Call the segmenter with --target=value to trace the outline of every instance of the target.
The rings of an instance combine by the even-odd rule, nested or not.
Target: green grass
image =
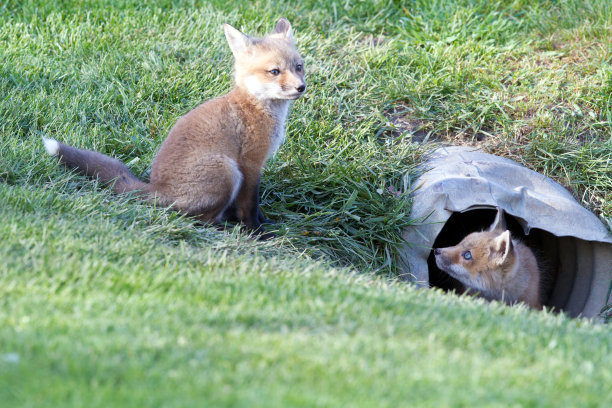
[[[0,214],[6,222],[0,228],[0,256],[7,261],[0,266],[4,285],[0,286],[0,406],[192,406],[196,405],[283,406],[394,406],[398,405],[604,406],[612,401],[610,389],[612,354],[609,327],[547,314],[446,295],[322,265],[304,259],[272,258],[250,251],[238,255],[232,249],[210,248],[204,236],[196,246],[178,240],[174,245],[162,242],[162,236],[151,230],[150,220],[126,226],[124,206],[111,206],[105,218],[83,224],[85,197],[58,196],[50,189],[0,186],[5,202]]]
[[[0,7],[0,260],[0,406],[413,406],[606,406],[612,403],[611,327],[414,288],[394,281],[401,230],[420,221],[410,219],[409,193],[423,154],[432,147],[411,142],[415,130],[436,141],[469,144],[515,159],[560,181],[610,226],[612,213],[612,7],[608,1],[416,1],[302,2],[175,1],[122,1],[8,1]],[[153,156],[173,123],[192,107],[231,88],[231,58],[219,24],[227,21],[249,33],[266,33],[281,15],[291,19],[307,68],[308,94],[293,105],[286,143],[264,171],[262,209],[278,222],[278,239],[263,243],[248,239],[235,229],[219,232],[171,212],[112,195],[89,180],[68,172],[43,153],[40,135],[117,156],[145,179]]]

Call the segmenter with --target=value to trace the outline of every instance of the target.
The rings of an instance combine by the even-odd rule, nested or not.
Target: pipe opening
[[[463,285],[437,268],[434,256],[429,248],[441,248],[456,245],[469,233],[488,228],[494,220],[497,208],[504,208],[506,215],[506,222],[514,237],[521,239],[531,248],[539,262],[543,289],[541,299],[544,305],[572,316],[597,317],[606,303],[612,278],[612,236],[601,220],[578,203],[565,188],[552,180],[509,159],[481,152],[470,147],[446,146],[435,150],[430,156],[425,171],[416,182],[417,187],[413,194],[412,218],[427,220],[423,225],[404,229],[403,236],[407,243],[402,254],[407,278],[414,281],[420,287],[434,286],[449,291],[463,292]],[[529,228],[529,235],[524,233]]]

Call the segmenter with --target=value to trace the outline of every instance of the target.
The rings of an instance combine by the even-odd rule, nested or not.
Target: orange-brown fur
[[[536,259],[532,251],[520,241],[512,238],[503,221],[503,211],[499,210],[496,220],[487,231],[477,232],[469,234],[457,246],[435,249],[436,263],[440,269],[457,279],[468,288],[478,293],[489,300],[502,300],[510,304],[522,302],[536,309],[541,308],[540,291],[540,273]]]
[[[305,89],[303,62],[295,47],[291,27],[287,19],[281,19],[272,34],[263,38],[248,37],[229,25],[225,25],[225,33],[235,59],[235,88],[227,94],[203,103],[178,120],[163,143],[152,165],[150,183],[141,182],[119,161],[96,152],[74,148],[45,138],[45,146],[50,153],[58,156],[68,167],[75,168],[106,183],[112,182],[117,193],[136,191],[142,198],[168,206],[210,222],[221,222],[227,219],[237,219],[253,230],[262,231],[261,224],[265,220],[259,208],[258,190],[261,171],[269,156],[276,151],[284,139],[285,123],[291,101],[300,97]]]

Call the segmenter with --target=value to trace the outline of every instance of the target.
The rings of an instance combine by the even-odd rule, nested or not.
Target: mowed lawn
[[[439,143],[468,144],[514,159],[559,181],[610,226],[612,214],[612,6],[609,1],[358,1],[354,2],[184,1],[11,1],[0,4],[0,406],[12,407],[385,406],[612,406],[612,329],[607,325],[416,288],[397,280],[400,231],[420,221],[411,219],[409,194],[424,154]],[[278,238],[262,243],[248,238],[235,227],[220,232],[160,208],[148,207],[129,197],[117,197],[90,180],[67,171],[43,153],[41,135],[118,157],[145,180],[153,157],[174,121],[194,106],[231,88],[231,55],[220,24],[228,22],[248,33],[266,34],[282,15],[290,20],[306,64],[308,91],[292,108],[285,143],[263,172],[261,209],[275,221]]]

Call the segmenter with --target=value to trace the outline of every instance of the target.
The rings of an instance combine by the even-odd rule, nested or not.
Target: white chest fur
[[[286,122],[291,102],[290,100],[279,100],[270,103],[270,112],[275,120],[275,125],[270,137],[270,144],[267,156],[267,158],[271,157],[279,148],[285,140],[286,132],[285,133],[286,126]]]
[[[286,99],[279,99],[283,97],[283,90],[276,82],[262,82],[256,76],[252,75],[245,78],[244,85],[249,93],[255,97],[262,105],[267,112],[273,117],[275,125],[270,134],[269,148],[267,154],[267,159],[273,155],[279,148],[285,140],[285,127],[288,113],[292,100]]]

